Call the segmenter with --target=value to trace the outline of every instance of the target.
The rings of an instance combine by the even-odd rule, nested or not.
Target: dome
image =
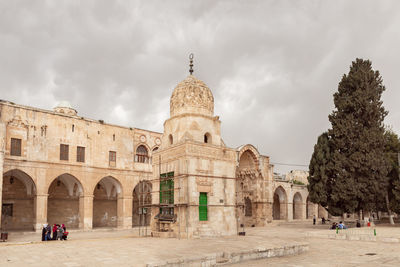
[[[172,94],[170,101],[170,116],[172,117],[178,115],[187,113],[198,114],[213,116],[214,106],[214,99],[211,91],[204,82],[198,79],[194,75],[189,75],[186,79],[179,83],[175,88]]]
[[[56,108],[72,108],[71,104],[67,101],[61,101],[57,104]]]
[[[61,113],[69,115],[77,115],[77,111],[73,108],[72,108],[71,104],[67,101],[60,101],[54,109],[55,112],[60,113]]]

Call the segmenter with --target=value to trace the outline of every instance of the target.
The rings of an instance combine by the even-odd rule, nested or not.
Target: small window
[[[207,132],[204,136],[204,143],[211,143],[211,135],[208,133]]]
[[[77,149],[77,162],[85,162],[85,147],[82,147],[78,146]]]
[[[149,161],[148,153],[147,149],[144,145],[140,145],[136,150],[135,161],[137,162],[144,163],[148,163]]]
[[[113,141],[115,141],[115,134],[113,134]]]
[[[74,132],[74,128],[75,128],[73,123],[72,128],[72,132]]]
[[[116,166],[116,152],[114,151],[109,151],[109,166],[114,167]]]
[[[69,159],[69,145],[64,144],[60,144],[60,160],[64,160],[68,161]]]
[[[169,138],[169,142],[171,146],[173,143],[173,137],[170,133]]]
[[[21,156],[21,139],[13,138],[11,138],[11,149],[10,154],[13,156]]]

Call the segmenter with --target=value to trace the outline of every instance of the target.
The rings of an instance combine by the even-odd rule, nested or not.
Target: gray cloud
[[[0,1],[0,87],[1,99],[52,110],[59,100],[68,100],[78,111],[80,115],[113,123],[160,131],[164,121],[169,115],[169,98],[175,85],[188,75],[188,53],[195,52],[195,75],[208,84],[215,96],[215,110],[222,120],[223,137],[228,146],[235,147],[245,143],[252,143],[273,162],[308,164],[317,136],[330,126],[327,117],[334,107],[332,97],[343,74],[347,73],[352,60],[358,57],[371,59],[374,68],[380,70],[387,88],[384,94],[384,104],[389,113],[386,122],[400,134],[400,109],[397,104],[400,98],[398,73],[400,58],[400,34],[400,4],[396,1],[176,1],[89,1],[82,2],[62,1]],[[295,167],[277,165],[276,170],[284,172]]]

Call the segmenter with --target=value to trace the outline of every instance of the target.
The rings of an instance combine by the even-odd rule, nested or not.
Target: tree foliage
[[[379,72],[372,69],[370,60],[356,59],[350,67],[349,73],[343,76],[338,86],[338,90],[334,95],[335,110],[328,116],[332,126],[324,138],[328,144],[324,146],[329,148],[329,153],[321,154],[326,156],[323,160],[319,159],[319,162],[324,162],[323,171],[315,167],[318,161],[313,160],[316,149],[310,163],[310,194],[317,202],[327,207],[330,213],[337,215],[347,212],[355,212],[361,210],[374,210],[377,204],[384,196],[387,186],[388,165],[385,156],[384,119],[387,114],[381,100],[381,95],[385,89]],[[320,193],[322,184],[325,184],[325,193]]]
[[[391,129],[387,129],[385,133],[385,149],[386,157],[390,167],[387,177],[387,182],[388,186],[387,190],[389,197],[390,203],[390,207],[394,212],[400,213],[400,175],[399,177],[400,169],[399,164],[398,153],[400,153],[400,140],[397,134],[392,131]]]

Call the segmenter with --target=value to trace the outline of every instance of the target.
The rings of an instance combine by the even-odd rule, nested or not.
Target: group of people
[[[53,227],[47,223],[43,225],[42,234],[42,241],[59,240],[67,240],[68,234],[68,233],[64,224],[58,225],[60,224],[54,224]]]
[[[333,222],[331,228],[332,229],[347,229],[347,227],[341,220],[339,223]],[[357,223],[357,227],[361,227],[358,225]]]

